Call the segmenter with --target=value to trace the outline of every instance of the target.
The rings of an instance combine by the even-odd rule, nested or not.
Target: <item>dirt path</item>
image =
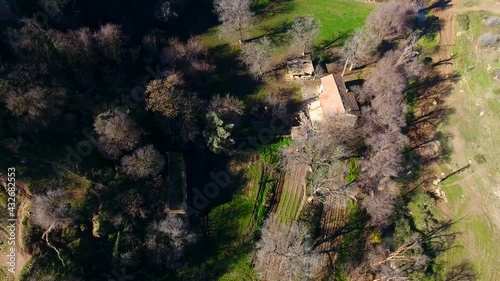
[[[443,20],[443,27],[440,33],[441,36],[439,50],[433,57],[434,61],[442,61],[449,60],[453,62],[452,57],[452,48],[454,45],[455,33],[455,18],[457,14],[472,11],[486,10],[500,13],[500,2],[488,3],[484,3],[480,5],[471,7],[459,8],[455,7],[458,1],[452,1],[452,7],[442,11],[438,11],[434,14]],[[461,185],[467,187],[470,192],[469,196],[474,200],[476,209],[480,213],[486,214],[494,225],[500,230],[500,214],[491,207],[491,203],[489,199],[485,198],[484,191],[481,187],[481,183],[477,181],[477,177],[470,176],[470,171],[465,173],[460,177]],[[461,122],[457,122],[446,126],[446,130],[452,134],[451,144],[453,148],[452,163],[448,167],[453,169],[461,165],[465,165],[473,159],[471,144],[467,143],[460,131]],[[448,98],[447,103],[448,107],[455,110],[454,114],[464,120],[469,117],[470,108],[467,102],[468,98],[466,91],[455,90],[452,95]],[[438,65],[436,69],[444,75],[448,77],[453,74],[453,63]],[[475,175],[483,173],[486,179],[488,172],[481,167],[476,166],[474,170]],[[478,126],[480,124],[478,119]]]
[[[498,124],[494,113],[480,117],[475,111],[485,93],[481,92],[477,93],[469,87],[466,74],[453,84],[454,88],[451,95],[446,100],[446,107],[455,111],[449,119],[454,120],[444,125],[442,129],[446,132],[451,134],[450,143],[452,148],[451,161],[443,166],[436,167],[436,178],[444,167],[448,171],[454,170],[471,162],[471,168],[460,174],[452,186],[445,182],[441,185],[450,188],[454,188],[458,185],[463,188],[462,199],[458,198],[449,203],[442,203],[438,206],[448,218],[456,218],[457,214],[463,214],[465,220],[485,219],[488,223],[487,227],[494,233],[500,233],[500,195],[495,196],[500,190],[498,178],[498,167],[495,172],[495,165],[498,165],[498,159],[499,152],[496,147],[499,137],[491,133]],[[435,62],[449,60],[450,63],[439,65],[436,69],[443,75],[449,77],[453,74],[454,70],[452,49],[454,45],[457,34],[455,30],[455,15],[468,12],[484,10],[500,14],[500,2],[484,2],[472,7],[460,7],[460,0],[453,0],[450,8],[434,12],[443,22],[439,50],[433,57]],[[480,236],[485,233],[478,233],[478,229],[468,229],[459,225],[459,230],[462,234],[460,241],[464,249],[469,255],[462,258],[473,258],[476,265],[487,265],[480,274],[484,280],[497,280],[500,276],[500,268],[496,268],[498,257],[488,256],[489,250],[481,248]],[[472,141],[464,135],[464,127],[470,126],[480,128],[472,132],[478,134],[477,140]],[[488,163],[480,164],[476,162],[474,156],[483,153],[488,159]],[[469,200],[467,205],[462,204],[460,200]],[[459,56],[464,54],[455,54]]]
[[[31,201],[32,197],[28,190],[26,184],[18,180],[16,183],[17,196],[16,199],[17,206],[16,217],[16,245],[15,249],[16,257],[16,269],[14,274],[9,276],[14,278],[10,280],[19,280],[21,271],[24,267],[31,257],[26,250],[23,239],[22,234],[24,232],[23,221],[28,211]],[[4,255],[0,255],[0,262],[1,266],[5,268],[7,261],[7,257]],[[6,184],[6,177],[1,177],[0,180],[2,185]]]

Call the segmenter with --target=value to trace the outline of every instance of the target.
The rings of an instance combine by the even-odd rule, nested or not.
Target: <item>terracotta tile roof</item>
[[[331,74],[321,78],[321,86],[322,90],[319,96],[320,101],[323,115],[328,116],[336,115],[345,113],[346,111],[344,107],[343,103],[338,87],[333,75]]]

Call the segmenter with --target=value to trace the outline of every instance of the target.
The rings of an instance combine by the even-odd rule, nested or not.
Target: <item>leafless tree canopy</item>
[[[225,37],[231,40],[236,39],[243,43],[247,28],[252,17],[252,13],[250,9],[251,1],[249,0],[215,0],[214,3],[215,10],[221,23],[221,34]]]
[[[62,189],[49,190],[46,194],[35,196],[32,207],[32,215],[33,223],[46,230],[50,228],[55,229],[60,229],[69,225],[78,217],[74,209],[72,209],[68,201],[70,197],[70,193]]]
[[[148,209],[146,208],[145,203],[143,196],[139,194],[137,190],[128,190],[123,194],[118,194],[117,198],[124,207],[124,212],[133,218],[142,218],[142,219],[146,218],[148,213]]]
[[[368,250],[368,262],[376,281],[377,280],[413,280],[411,277],[413,272],[417,272],[424,269],[427,265],[428,257],[423,252],[421,239],[416,237],[412,237],[396,249],[392,251],[384,244],[374,246],[373,248]]]
[[[229,94],[224,95],[226,96],[219,95],[215,95],[210,101],[208,108],[208,110],[214,112],[219,116],[224,119],[229,118],[233,118],[242,114],[243,114],[243,102],[239,99]]]
[[[105,156],[112,159],[116,159],[121,156],[124,152],[132,150],[140,141],[141,134],[135,122],[126,114],[122,112],[118,112],[114,113],[106,113],[98,115],[94,123],[95,131],[99,134],[98,147]]]
[[[278,218],[271,214],[264,224],[262,230],[261,239],[257,244],[255,258],[255,268],[263,280],[307,280],[310,276],[312,267],[319,261],[317,254],[312,251],[308,230],[304,226],[297,222],[292,223],[292,225],[279,224]]]
[[[52,117],[56,117],[59,113],[60,107],[64,102],[65,92],[62,88],[44,88],[36,86],[34,88],[28,89],[24,92],[11,91],[6,94],[5,101],[7,109],[14,115],[20,117],[29,122],[36,122],[44,124]]]
[[[253,76],[257,77],[261,77],[267,72],[271,69],[272,65],[271,60],[271,54],[272,50],[271,48],[271,44],[267,37],[264,37],[259,40],[260,41],[248,43],[242,46],[242,51],[240,57],[241,61],[248,67],[249,71]]]
[[[336,202],[342,204],[349,195],[350,187],[346,185],[345,181],[346,169],[346,159],[353,157],[357,147],[357,134],[353,127],[353,120],[348,116],[337,116],[325,120],[313,129],[306,116],[302,118],[302,126],[305,132],[305,137],[298,138],[283,150],[282,167],[290,167],[293,163],[305,165],[311,167],[311,172],[309,176],[309,180],[313,195],[325,202]]]
[[[367,19],[366,26],[375,34],[383,38],[392,37],[398,37],[406,35],[411,31],[417,14],[417,8],[411,0],[392,0],[385,3],[378,5],[374,12],[371,13]]]
[[[11,47],[13,51],[22,55],[32,55],[35,60],[39,61],[43,61],[50,56],[49,51],[44,45],[47,40],[47,35],[44,30],[39,24],[35,18],[21,20],[23,25],[20,29],[7,29],[7,35],[10,40],[9,41]]]
[[[181,95],[183,91],[179,89],[183,82],[181,77],[177,74],[173,74],[162,80],[154,80],[149,83],[146,90],[146,101],[147,109],[151,111],[157,112],[167,117],[171,118],[175,117],[179,115],[184,101]]]
[[[201,41],[195,38],[190,38],[187,42],[183,43],[178,39],[174,38],[169,40],[169,46],[162,50],[161,62],[167,67],[183,73],[183,78],[187,80],[192,80],[196,82],[214,71],[215,67],[209,62],[207,57],[208,51]]]
[[[405,108],[402,102],[404,95],[403,93],[408,83],[401,66],[396,65],[401,52],[395,52],[391,51],[384,56],[378,63],[370,78],[366,81],[359,96],[359,100],[367,105],[363,109],[364,114],[362,131],[365,135],[365,142],[369,149],[369,156],[362,163],[362,176],[367,188],[376,188],[382,180],[397,177],[401,169],[401,165],[403,160],[402,151],[403,147],[407,140],[406,136],[402,133],[401,128],[406,125],[405,114]]]
[[[394,207],[395,209],[394,203],[395,199],[399,194],[399,188],[395,182],[390,180],[386,180],[383,182],[379,183],[378,190],[373,192],[364,199],[361,206],[367,211],[371,218],[370,223],[373,226],[380,227],[382,228],[388,226],[391,222],[390,218],[393,213]]]
[[[147,249],[154,253],[153,260],[159,264],[163,264],[174,261],[183,256],[185,246],[194,242],[195,240],[195,235],[189,231],[184,218],[178,215],[170,214],[164,219],[150,224],[147,231],[145,242]]]
[[[123,51],[123,47],[124,37],[122,34],[120,27],[114,24],[109,24],[109,23],[102,26],[94,35],[95,38],[100,49],[105,57],[116,61],[120,61],[120,56]]]
[[[315,21],[312,16],[307,16],[305,17],[299,17],[295,19],[289,33],[292,39],[292,44],[299,47],[302,55],[306,55],[305,54],[308,48],[310,48],[313,43],[316,36],[319,31],[319,23]]]
[[[373,57],[377,56],[378,48],[382,42],[382,38],[368,28],[364,27],[356,30],[353,35],[345,43],[342,50],[342,54],[346,62],[346,67],[348,63],[351,70],[352,68],[364,63],[367,63],[374,58]]]
[[[143,178],[149,176],[157,175],[163,168],[165,164],[165,160],[164,156],[159,153],[151,144],[146,146],[138,149],[131,155],[126,156],[122,158],[122,168],[125,173],[133,177],[139,178]]]

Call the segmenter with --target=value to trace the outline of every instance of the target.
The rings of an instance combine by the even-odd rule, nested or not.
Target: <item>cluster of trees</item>
[[[381,226],[388,224],[390,220],[377,212],[381,203],[386,204],[390,209],[391,203],[399,194],[397,186],[393,181],[397,178],[404,169],[403,149],[407,142],[407,138],[402,130],[406,125],[406,110],[404,100],[404,92],[408,84],[409,79],[415,78],[415,75],[422,75],[424,67],[414,58],[409,61],[405,59],[405,52],[401,50],[388,51],[379,61],[371,75],[364,84],[358,96],[360,101],[364,104],[363,111],[363,132],[365,136],[365,142],[368,148],[368,152],[362,164],[362,182],[364,189],[375,194],[364,201],[364,206],[372,216],[374,225]],[[416,71],[418,67],[422,72]]]
[[[308,165],[311,169],[308,180],[313,198],[318,200],[324,204],[331,205],[344,205],[347,198],[351,196],[350,193],[352,185],[345,182],[346,172],[346,160],[358,156],[356,152],[360,149],[359,135],[354,129],[355,117],[346,115],[332,117],[315,126],[313,130],[310,120],[302,114],[299,119],[305,135],[296,139],[288,147],[283,150],[282,167],[292,167],[296,164]]]
[[[10,164],[19,163],[20,155],[38,177],[33,181],[51,181],[60,177],[62,182],[48,185],[46,189],[34,189],[30,233],[43,234],[35,243],[43,242],[42,252],[56,253],[64,268],[52,261],[53,268],[39,271],[34,265],[30,277],[43,279],[43,272],[57,272],[56,279],[65,280],[84,274],[88,278],[110,274],[110,268],[102,269],[100,264],[103,260],[114,268],[140,268],[148,264],[156,264],[161,268],[179,266],[185,247],[195,241],[191,223],[182,215],[165,214],[168,198],[168,189],[172,185],[168,176],[166,156],[170,150],[223,153],[231,149],[233,122],[244,113],[243,102],[231,95],[211,94],[211,81],[216,69],[204,45],[198,40],[188,37],[183,27],[174,31],[168,26],[175,17],[181,17],[183,0],[161,0],[139,4],[110,1],[103,5],[124,7],[111,11],[102,6],[97,12],[81,16],[75,8],[86,12],[88,3],[40,1],[40,5],[51,12],[46,22],[37,17],[2,22],[0,48],[0,116],[1,151],[4,151],[4,138],[10,137],[5,143],[15,153]],[[92,234],[97,239],[88,239],[92,247],[114,251],[103,255],[102,259],[93,259],[85,264],[79,262],[89,249],[76,248],[71,254],[65,246]],[[80,159],[73,163],[65,154],[68,148],[78,151]],[[85,192],[68,179],[67,173],[87,184]],[[150,20],[142,18],[137,28],[130,24],[138,15],[156,15]],[[57,171],[39,171],[49,160]],[[33,252],[35,262],[46,255]],[[127,9],[134,10],[132,18],[127,18]],[[76,144],[75,140],[86,140]],[[99,237],[113,237],[108,240]]]
[[[361,172],[358,182],[365,195],[361,205],[370,217],[370,225],[377,233],[394,224],[394,212],[396,202],[400,195],[400,176],[406,172],[403,151],[408,141],[403,131],[406,126],[405,92],[410,80],[425,76],[426,68],[418,59],[418,54],[415,49],[420,33],[412,30],[417,12],[417,8],[412,1],[388,1],[378,7],[367,19],[366,26],[356,32],[344,47],[346,63],[355,66],[359,63],[370,63],[374,60],[378,61],[369,76],[357,93],[358,100],[362,106],[362,116],[359,122],[361,132],[366,148],[361,161]],[[364,261],[351,272],[352,278],[371,278],[377,280],[405,280],[413,278],[427,268],[429,262],[428,251],[432,248],[425,239],[430,236],[406,235],[404,240],[397,240],[395,245],[390,245],[383,241],[367,243]],[[381,49],[382,42],[388,40],[398,43],[392,50]],[[383,51],[382,58],[378,56]]]
[[[364,26],[354,32],[353,36],[348,39],[343,48],[341,53],[345,61],[344,73],[345,67],[349,66],[350,71],[355,67],[366,65],[377,59],[381,49],[381,45],[384,40],[391,40],[403,38],[412,31],[416,17],[417,7],[413,1],[403,0],[405,1],[390,1],[380,4],[368,17]]]

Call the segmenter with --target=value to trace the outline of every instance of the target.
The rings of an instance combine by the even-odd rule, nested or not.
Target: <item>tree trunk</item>
[[[346,74],[345,73],[349,59],[347,58],[344,65],[343,71],[341,75],[342,77]]]
[[[243,44],[243,29],[242,24],[240,19],[238,19],[238,27],[239,39],[239,43],[242,44]]]
[[[57,254],[57,255],[63,266],[64,267],[65,267],[65,263],[61,256],[60,257],[60,252],[55,246],[51,245],[49,241],[49,237],[48,237],[53,228],[53,223],[42,235],[42,239],[45,239],[47,246],[53,249]]]

